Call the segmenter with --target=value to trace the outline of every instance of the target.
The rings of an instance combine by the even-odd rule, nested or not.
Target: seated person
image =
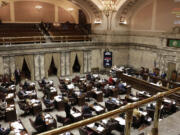
[[[122,93],[126,93],[127,91],[127,90],[125,86],[122,82],[119,82],[118,87],[119,92]]]
[[[43,114],[40,112],[36,117],[35,121],[35,125],[45,125],[45,121],[43,119]]]
[[[86,118],[88,118],[92,116],[91,108],[89,107],[87,103],[82,107],[82,115]]]
[[[5,113],[5,110],[7,106],[7,102],[3,99],[1,100],[0,101],[0,113],[3,114]]]
[[[164,79],[166,78],[166,73],[163,72],[161,75],[161,78]]]
[[[10,133],[10,129],[9,128],[7,129],[2,128],[0,124],[0,135],[8,135]]]
[[[24,89],[27,89],[29,86],[29,84],[27,79],[26,78],[23,86]]]
[[[110,76],[108,82],[111,86],[112,85],[115,83],[112,77],[113,76]]]
[[[44,85],[46,84],[46,82],[45,77],[44,77],[41,82],[43,86]]]

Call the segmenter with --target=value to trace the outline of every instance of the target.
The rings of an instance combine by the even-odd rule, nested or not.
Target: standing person
[[[64,106],[66,115],[66,118],[70,118],[70,113],[71,107],[69,103],[68,104],[68,99],[65,98],[64,102]]]
[[[18,68],[16,68],[15,73],[16,85],[20,83],[20,72]]]

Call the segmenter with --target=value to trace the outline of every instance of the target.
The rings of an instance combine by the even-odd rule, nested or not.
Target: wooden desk
[[[6,107],[5,115],[5,119],[7,122],[12,121],[18,120],[17,119],[16,109],[14,104],[10,104],[12,105],[8,105],[7,109]]]
[[[138,79],[134,77],[125,75],[123,74],[121,74],[120,77],[123,81],[128,83],[129,84],[134,88],[138,90],[145,91],[147,91],[151,94],[153,95],[158,93],[156,92],[163,92],[168,91],[168,89],[164,87],[160,87],[156,85],[154,85],[150,83],[143,80]],[[173,94],[169,96],[171,98],[176,100],[178,104],[179,102],[180,104],[180,94],[178,93],[174,94]]]
[[[94,97],[97,101],[98,102],[103,102],[103,95],[102,91],[93,91],[94,93]]]
[[[74,123],[75,122],[82,120],[82,113],[80,111],[73,107],[70,111],[70,114],[73,119]]]
[[[16,133],[19,133],[21,135],[29,135],[23,124],[19,119],[18,121],[12,122],[10,124],[10,129],[16,131]]]
[[[119,99],[113,98],[111,100],[107,100],[105,103],[105,105],[108,111],[110,111],[118,108],[124,105],[124,103],[123,102],[118,100]]]
[[[79,92],[75,92],[75,94],[77,98],[78,105],[81,106],[85,104],[85,94],[82,93],[78,91]]]
[[[8,93],[6,97],[5,98],[5,99],[8,105],[9,104],[14,104],[14,100],[15,94],[13,93]]]
[[[62,98],[62,96],[58,96],[60,95],[54,97],[55,105],[56,109],[60,110],[64,110],[64,102]]]
[[[102,105],[98,104],[93,104],[95,105],[90,105],[93,111],[94,110],[98,115],[104,113],[105,111],[105,109]]]
[[[86,127],[94,132],[95,135],[106,135],[106,128],[102,125],[104,124],[97,123],[93,123],[86,126]]]
[[[33,114],[34,115],[35,115],[42,111],[42,104],[40,100],[36,99],[30,99],[32,100],[28,100],[28,103],[26,99],[26,104],[30,107]]]
[[[52,129],[57,128],[57,123],[55,119],[54,120],[53,116],[48,113],[44,113],[42,116],[44,117],[42,119],[44,120],[45,124],[47,130],[51,130]]]

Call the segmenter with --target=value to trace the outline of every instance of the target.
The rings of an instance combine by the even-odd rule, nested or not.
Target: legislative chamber
[[[179,135],[180,131],[179,127],[180,121],[180,37],[180,0],[0,0],[0,135]]]

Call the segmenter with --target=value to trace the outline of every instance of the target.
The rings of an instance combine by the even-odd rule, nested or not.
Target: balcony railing
[[[118,109],[102,114],[91,118],[80,121],[69,125],[54,129],[50,131],[45,132],[38,135],[57,135],[65,132],[68,131],[84,126],[107,118],[112,117],[119,114],[126,113],[126,123],[124,131],[125,135],[130,135],[130,131],[133,114],[133,109],[140,107],[145,104],[155,101],[156,101],[156,104],[154,116],[154,121],[153,126],[151,132],[152,130],[152,135],[158,135],[158,129],[160,110],[161,110],[162,98],[166,97],[177,92],[178,91],[180,91],[180,88],[175,88],[177,89],[172,89],[168,91],[159,93],[149,98],[142,100],[141,101],[129,104],[126,105],[121,107]]]
[[[91,41],[91,35],[67,35],[63,36],[38,36],[22,37],[0,37],[0,45],[5,45],[20,44],[35,43],[39,43],[60,42],[71,42],[86,41]]]

